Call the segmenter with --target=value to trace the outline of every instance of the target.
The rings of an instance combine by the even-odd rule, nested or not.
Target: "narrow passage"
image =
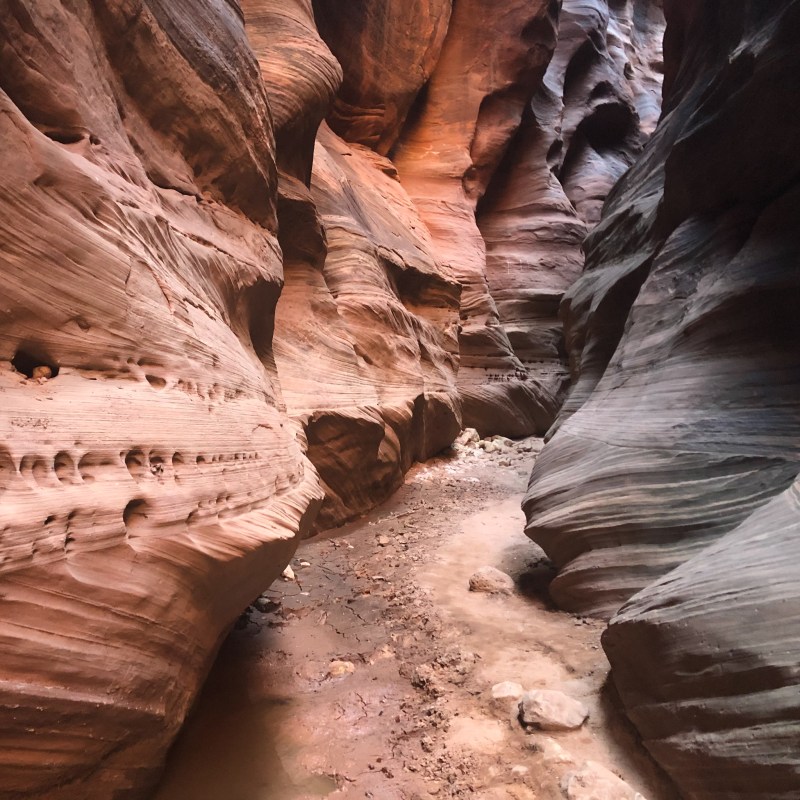
[[[488,442],[471,442],[412,470],[400,492],[363,519],[303,544],[292,562],[293,577],[276,582],[249,611],[225,643],[196,708],[170,756],[166,775],[153,800],[303,800],[320,797],[413,800],[454,797],[487,800],[673,800],[678,796],[649,760],[617,707],[599,639],[603,624],[556,611],[547,600],[546,585],[553,572],[543,553],[524,536],[520,502],[540,439],[511,442],[496,437]],[[516,700],[493,697],[492,688],[508,680],[528,690],[557,690],[586,705],[588,721],[576,730],[557,732],[523,728]],[[489,594],[469,590],[470,576],[487,565],[513,576],[516,586],[511,594]]]

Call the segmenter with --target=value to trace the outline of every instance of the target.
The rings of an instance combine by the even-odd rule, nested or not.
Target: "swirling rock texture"
[[[455,380],[460,286],[435,262],[428,233],[386,159],[361,146],[349,146],[326,129],[316,134],[341,82],[341,68],[316,32],[310,2],[196,0],[178,3],[12,2],[0,11],[3,171],[0,185],[3,313],[0,319],[0,426],[0,583],[2,662],[0,677],[0,797],[82,798],[139,797],[152,784],[222,637],[242,609],[280,572],[326,499],[317,526],[331,525],[368,509],[399,485],[409,464],[448,446],[462,426]]]
[[[458,347],[457,328],[460,287],[435,261],[429,235],[398,181],[390,161],[360,146],[350,146],[324,127],[319,136],[310,195],[327,239],[327,256],[316,260],[304,252],[317,227],[303,199],[282,206],[281,219],[289,222],[280,238],[286,255],[284,292],[277,306],[275,357],[288,411],[302,421],[308,437],[309,456],[319,471],[327,496],[317,526],[327,528],[366,511],[401,485],[404,473],[414,461],[427,458],[449,445],[462,427],[455,377]]]
[[[452,0],[353,0],[345,4],[338,0],[312,0],[318,30],[342,66],[343,82],[327,117],[332,129],[347,141],[365,145],[386,156],[396,142],[418,94],[430,77],[439,59],[451,16]]]
[[[660,4],[646,2],[613,4],[564,1],[559,19],[558,42],[544,78],[523,113],[522,122],[478,206],[477,222],[486,248],[486,275],[489,290],[503,328],[522,369],[512,377],[496,373],[467,389],[466,420],[485,432],[500,430],[512,435],[542,432],[549,426],[562,399],[568,376],[558,309],[565,290],[579,277],[584,262],[581,245],[590,227],[598,222],[600,206],[611,186],[631,164],[655,125],[659,107],[661,42],[664,22]]]
[[[276,576],[309,526],[322,495],[316,473],[304,455],[303,430],[285,414],[271,351],[271,326],[282,281],[281,255],[276,234],[276,173],[274,140],[265,90],[236,7],[222,2],[164,3],[6,3],[0,11],[1,286],[0,349],[0,605],[0,797],[99,798],[136,796],[155,779],[162,758],[200,685],[220,638],[250,599]]]
[[[363,513],[397,489],[410,465],[448,446],[461,428],[460,406],[454,378],[457,366],[457,327],[460,286],[434,259],[429,234],[399,182],[393,164],[364,146],[347,144],[325,126],[316,137],[321,119],[330,108],[337,109],[342,70],[317,32],[310,1],[248,0],[243,4],[249,37],[258,58],[271,105],[276,133],[279,173],[278,214],[285,281],[275,320],[274,356],[287,412],[302,423],[308,439],[308,455],[319,471],[326,497],[316,527],[327,528]],[[353,17],[345,14],[341,24],[372,16],[360,12]],[[420,45],[436,33],[423,28],[418,41]],[[407,58],[423,57],[410,43]]]
[[[800,597],[798,591],[798,565],[800,561],[800,485],[800,481],[747,518],[741,526],[635,596],[615,615],[603,639],[621,695],[649,750],[677,780],[688,798],[795,798],[800,787]]]
[[[796,798],[800,787],[798,682],[800,603],[796,545],[800,531],[796,477],[800,471],[800,270],[800,237],[797,226],[800,114],[793,102],[800,59],[793,38],[800,25],[800,2],[785,0],[774,4],[695,2],[666,2],[664,114],[642,156],[611,192],[600,225],[588,236],[586,273],[565,294],[566,339],[579,376],[534,470],[525,503],[529,534],[547,550],[560,569],[551,591],[562,607],[608,617],[616,611],[604,640],[616,685],[647,746],[689,798]]]
[[[555,411],[552,397],[527,386],[525,369],[513,351],[487,284],[485,244],[475,219],[476,207],[520,123],[524,110],[541,79],[556,43],[557,4],[513,0],[498,8],[487,0],[469,0],[455,4],[439,61],[391,155],[405,186],[432,235],[437,260],[450,267],[462,286],[459,379],[465,423],[485,433],[521,434],[547,425]],[[498,391],[492,384],[510,384]]]
[[[552,589],[565,607],[609,615],[636,591],[741,522],[756,507],[791,483],[798,470],[798,374],[796,305],[798,244],[793,224],[793,180],[797,158],[788,144],[796,119],[778,109],[790,93],[792,57],[780,38],[767,47],[759,42],[776,27],[775,38],[788,22],[781,16],[743,16],[744,31],[723,25],[704,48],[698,43],[717,22],[711,10],[698,6],[705,16],[681,29],[686,10],[674,11],[665,43],[672,48],[664,117],[640,160],[614,189],[601,224],[589,236],[586,273],[566,294],[568,338],[581,374],[561,415],[559,428],[537,463],[526,500],[530,533],[551,553],[562,570]],[[764,138],[775,157],[756,165],[751,144]],[[770,113],[781,122],[774,133],[765,131]],[[760,115],[743,112],[757,98]],[[719,133],[724,120],[736,134]],[[794,4],[784,4],[784,15],[793,14]]]

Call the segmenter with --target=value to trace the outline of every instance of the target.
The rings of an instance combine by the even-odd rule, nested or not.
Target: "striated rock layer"
[[[603,640],[619,692],[647,747],[690,799],[753,798],[788,800],[800,793],[800,570],[796,553],[800,539],[800,323],[800,237],[797,210],[800,199],[800,161],[795,144],[800,128],[800,113],[793,101],[800,62],[794,34],[800,27],[800,2],[722,4],[696,1],[666,3],[664,115],[640,159],[611,192],[601,222],[587,241],[587,271],[566,293],[567,342],[579,377],[533,472],[525,503],[529,531],[561,568],[551,590],[559,605],[579,612],[613,616]]]
[[[0,160],[0,238],[2,242],[0,350],[0,797],[95,798],[136,796],[156,778],[161,759],[194,698],[221,637],[250,599],[276,576],[309,526],[322,496],[315,470],[305,457],[302,430],[285,414],[271,354],[270,330],[283,277],[276,230],[274,141],[266,95],[238,13],[230,6],[213,2],[151,3],[137,7],[114,3],[11,3],[0,10]]]
[[[610,187],[629,166],[654,127],[659,107],[660,82],[659,65],[663,20],[660,4],[647,2],[614,4],[565,0],[559,17],[558,42],[547,70],[529,105],[524,109],[521,124],[478,206],[477,222],[486,247],[487,286],[512,349],[523,368],[515,377],[492,374],[467,390],[467,419],[484,431],[493,432],[499,423],[508,434],[542,432],[553,420],[568,379],[558,308],[565,290],[578,278],[583,266],[582,240],[599,218],[599,208]],[[538,408],[541,412],[531,420],[531,410]]]
[[[313,0],[314,13],[318,29],[342,66],[343,81],[328,117],[331,128],[348,141],[369,147],[386,156],[396,142],[417,96],[430,77],[438,61],[451,16],[452,0],[351,0],[345,4],[337,0]]]
[[[602,222],[587,240],[587,271],[566,294],[567,339],[580,375],[560,416],[558,429],[536,464],[525,501],[529,534],[547,550],[561,569],[551,589],[558,602],[568,609],[610,616],[626,598],[736,526],[756,508],[791,483],[800,468],[800,371],[797,311],[800,289],[796,219],[798,158],[790,143],[799,123],[797,112],[785,109],[796,71],[796,55],[783,34],[797,12],[795,3],[785,3],[765,17],[743,5],[736,25],[722,25],[711,6],[696,6],[697,17],[687,28],[683,21],[688,9],[668,6],[667,71],[664,117],[640,160],[611,193]]]
[[[457,332],[460,287],[434,260],[429,235],[400,184],[390,161],[363,147],[349,146],[324,127],[318,139],[311,190],[305,198],[287,198],[280,205],[286,282],[276,316],[275,357],[288,411],[304,425],[309,443],[308,455],[320,472],[326,496],[318,527],[331,527],[368,510],[400,486],[408,466],[447,447],[461,430],[460,405],[455,380],[458,347]],[[309,243],[317,241],[317,253],[308,253]]]
[[[569,377],[557,308],[565,290],[577,277],[584,262],[580,244],[610,186],[631,163],[658,116],[663,18],[658,0],[616,3],[596,2],[506,2],[500,6],[481,0],[452,4],[441,0],[400,4],[363,0],[344,8],[327,0],[315,0],[314,8],[321,35],[343,65],[343,84],[326,120],[344,138],[390,156],[431,237],[431,256],[454,275],[462,287],[459,384],[465,423],[486,434],[526,435],[547,430],[555,418]],[[416,63],[413,71],[403,68],[404,59]]]
[[[749,517],[741,526],[632,598],[613,619],[602,640],[612,665],[615,683],[649,750],[677,781],[687,797],[707,800],[757,798],[789,799],[797,797],[800,789],[800,603],[800,485],[800,481]]]
[[[315,30],[310,2],[223,2],[63,3],[43,1],[5,5],[0,12],[0,209],[0,396],[0,797],[83,798],[141,797],[153,781],[223,636],[242,609],[280,573],[326,497],[320,525],[330,525],[369,508],[399,484],[408,465],[448,445],[462,425],[455,383],[459,286],[435,260],[428,235],[387,160],[363,148],[347,146],[327,129],[314,141],[341,79],[340,67]]]
[[[244,5],[248,34],[258,57],[273,113],[280,172],[277,209],[285,280],[275,319],[274,356],[284,402],[290,415],[304,426],[308,442],[308,455],[319,471],[326,497],[316,526],[330,528],[366,511],[398,488],[409,465],[450,445],[462,426],[456,385],[459,285],[435,260],[428,232],[399,182],[392,163],[363,146],[349,146],[325,126],[317,137],[319,123],[332,104],[341,76],[341,68],[317,33],[309,1],[247,0]]]
[[[521,435],[534,429],[544,429],[555,412],[554,398],[545,391],[537,392],[533,387],[521,387],[512,400],[488,387],[489,383],[516,381],[525,376],[525,369],[514,353],[487,284],[485,244],[475,219],[476,206],[520,124],[525,107],[540,82],[555,45],[557,7],[553,3],[512,0],[499,8],[486,0],[468,0],[455,4],[439,61],[391,155],[404,185],[431,233],[436,258],[451,269],[462,286],[459,379],[465,423],[482,431]]]

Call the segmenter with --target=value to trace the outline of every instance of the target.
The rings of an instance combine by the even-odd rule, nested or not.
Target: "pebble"
[[[589,711],[583,703],[561,692],[550,690],[532,690],[523,695],[519,704],[519,718],[524,726],[542,730],[560,731],[573,730],[581,727],[588,717]]]
[[[552,738],[542,736],[536,738],[531,747],[541,754],[545,762],[559,764],[574,764],[575,760],[571,754]]]
[[[514,590],[515,586],[514,581],[509,575],[491,566],[484,566],[477,570],[469,579],[469,591],[493,594],[511,594]]]
[[[294,572],[291,566],[287,566],[282,572],[282,576],[284,580],[291,581],[295,581],[296,577]]]
[[[352,662],[348,661],[335,660],[329,663],[327,673],[327,677],[340,677],[355,673],[355,666]]]
[[[514,702],[518,703],[525,693],[523,686],[518,683],[510,681],[505,681],[494,685],[491,689],[491,693],[492,705],[506,713],[508,709],[509,705]]]
[[[644,796],[612,772],[600,764],[592,761],[587,761],[576,771],[568,773],[561,779],[561,789],[567,800],[645,800]]]
[[[265,613],[277,610],[280,606],[280,604],[272,599],[261,596],[262,597],[257,598],[254,604],[256,608],[259,612]]]
[[[460,445],[466,445],[478,443],[480,441],[480,437],[476,429],[472,428],[465,428],[454,442]]]

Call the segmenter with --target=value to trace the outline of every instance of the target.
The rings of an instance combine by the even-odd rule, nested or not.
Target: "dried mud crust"
[[[607,665],[598,643],[602,624],[555,611],[546,598],[546,584],[552,573],[545,557],[522,533],[523,518],[518,506],[538,440],[499,441],[497,448],[472,442],[413,470],[392,500],[363,519],[305,543],[291,564],[295,579],[278,581],[258,600],[226,642],[197,707],[171,755],[165,777],[153,800],[301,800],[322,797],[422,800],[433,797],[514,800],[564,798],[564,779],[588,760],[605,764],[650,800],[671,800],[676,796],[653,767],[617,711],[606,685]],[[491,686],[510,679],[530,688],[555,688],[580,698],[592,712],[582,730],[561,734],[525,733],[509,704],[492,704]],[[514,576],[518,589],[512,596],[490,596],[468,591],[470,573],[485,564],[497,567]]]

